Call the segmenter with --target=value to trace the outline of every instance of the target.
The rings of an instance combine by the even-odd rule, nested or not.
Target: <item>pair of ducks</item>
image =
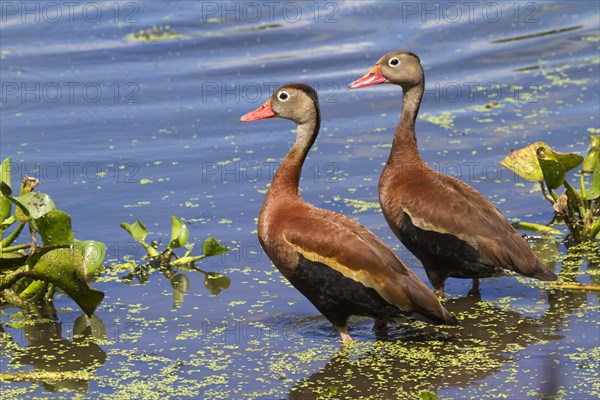
[[[401,241],[424,265],[427,275],[435,290],[435,294],[374,234],[356,221],[338,213],[310,205],[300,197],[299,183],[303,161],[316,138],[320,127],[320,112],[316,90],[305,84],[289,84],[280,88],[259,108],[242,116],[241,122],[276,117],[292,120],[297,124],[296,141],[274,175],[258,220],[258,236],[263,249],[280,272],[332,323],[344,342],[352,340],[346,323],[352,314],[373,317],[377,327],[404,319],[415,319],[436,324],[459,325],[458,320],[442,306],[437,296],[444,297],[444,281],[449,277],[473,279],[473,290],[478,290],[479,278],[518,274],[543,280],[556,280],[556,275],[540,262],[523,239],[494,205],[475,189],[461,181],[433,170],[426,165],[419,154],[414,128],[424,89],[424,74],[418,56],[409,52],[399,51],[384,55],[367,74],[350,85],[351,89],[384,83],[400,84],[404,93],[401,118],[396,128],[390,155],[379,180],[379,196],[383,213],[391,229]]]

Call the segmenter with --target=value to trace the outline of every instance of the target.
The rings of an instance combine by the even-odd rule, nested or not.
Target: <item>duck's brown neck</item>
[[[299,197],[299,183],[303,164],[307,155],[317,136],[320,125],[320,119],[318,113],[315,118],[312,118],[307,122],[297,125],[297,130],[296,141],[278,168],[269,189],[267,197],[285,195],[289,195]]]
[[[415,132],[415,123],[422,98],[424,90],[424,81],[414,86],[408,88],[404,88],[404,93],[402,111],[401,117],[396,129],[388,162],[388,165],[400,162],[405,163],[420,160]]]

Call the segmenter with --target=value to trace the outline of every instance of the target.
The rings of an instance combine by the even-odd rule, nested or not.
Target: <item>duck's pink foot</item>
[[[341,337],[343,343],[348,343],[353,341],[348,331],[347,327],[342,327],[344,328],[338,328],[338,331]]]

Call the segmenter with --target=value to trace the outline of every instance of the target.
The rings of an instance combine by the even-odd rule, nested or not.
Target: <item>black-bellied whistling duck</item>
[[[320,127],[320,114],[317,93],[312,87],[302,84],[288,84],[275,91],[269,100],[256,110],[246,114],[241,118],[242,122],[274,117],[289,119],[297,124],[296,140],[275,174],[258,219],[258,236],[262,247],[277,268],[336,328],[344,342],[352,340],[348,332],[347,322],[350,315],[360,315],[375,318],[377,323],[392,322],[404,318],[412,318],[439,324],[457,325],[458,321],[442,306],[437,298],[417,276],[405,266],[385,244],[370,231],[355,221],[335,212],[315,207],[305,202],[299,194],[299,181],[304,160],[316,138]]]
[[[449,277],[473,279],[473,291],[478,291],[479,283],[478,278],[518,274],[543,280],[556,280],[557,276],[539,261],[525,241],[491,202],[471,186],[455,178],[438,172],[428,167],[419,154],[415,132],[415,123],[424,90],[424,74],[418,56],[410,52],[398,51],[384,55],[368,73],[350,85],[351,89],[386,83],[401,85],[404,95],[401,117],[396,129],[390,154],[379,180],[379,197],[383,213],[392,230],[405,246],[423,263],[430,281],[439,295],[444,297],[444,282]]]

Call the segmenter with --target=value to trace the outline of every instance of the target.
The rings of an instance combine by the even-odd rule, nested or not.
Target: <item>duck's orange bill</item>
[[[275,116],[275,112],[271,108],[270,104],[270,100],[266,101],[261,107],[242,116],[240,120],[242,122],[252,121],[261,119],[268,118]]]
[[[352,82],[349,88],[352,89],[360,88],[387,82],[387,79],[381,74],[380,69],[380,65],[375,65],[369,72],[359,79]]]

